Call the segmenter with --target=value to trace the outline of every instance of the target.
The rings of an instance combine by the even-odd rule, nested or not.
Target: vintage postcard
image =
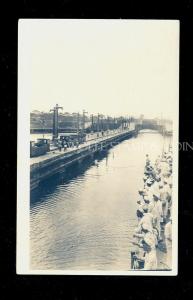
[[[179,85],[179,20],[115,20],[57,19],[21,19],[18,23],[18,133],[17,236],[17,274],[133,275],[177,275],[178,271],[178,149]]]

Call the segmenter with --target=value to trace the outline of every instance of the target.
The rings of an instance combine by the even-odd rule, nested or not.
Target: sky
[[[84,109],[90,114],[100,113],[111,116],[126,116],[143,114],[147,117],[162,117],[175,118],[178,112],[179,76],[179,22],[175,21],[102,20],[34,20],[27,19],[19,21],[19,35],[18,76],[20,93],[30,105],[30,110],[49,111],[57,103],[62,106],[64,112],[80,112]]]

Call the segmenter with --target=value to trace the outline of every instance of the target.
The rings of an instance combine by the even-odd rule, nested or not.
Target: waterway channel
[[[110,149],[107,153],[103,153],[94,158],[96,160],[88,160],[82,165],[75,166],[64,173],[54,177],[41,184],[31,195],[30,206],[30,246],[31,268],[38,270],[52,269],[57,270],[84,270],[125,271],[130,270],[130,251],[132,247],[132,237],[134,228],[137,222],[136,215],[136,202],[138,198],[138,191],[143,185],[143,176],[145,160],[145,154],[149,153],[151,160],[154,162],[157,156],[162,153],[163,147],[168,150],[169,139],[165,138],[159,133],[151,131],[143,131],[136,138],[132,138],[124,141]]]

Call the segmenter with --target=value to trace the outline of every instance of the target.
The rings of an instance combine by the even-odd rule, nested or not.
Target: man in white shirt
[[[144,238],[143,244],[143,248],[145,252],[144,266],[144,270],[157,270],[157,256],[156,252],[155,243],[152,235],[146,235]]]
[[[146,185],[145,186],[144,191],[145,197],[146,195],[148,199],[151,203],[153,200],[153,186],[150,180],[148,181],[146,181]]]
[[[139,222],[138,227],[136,231],[136,232],[140,232],[141,230],[145,228],[149,230],[147,231],[153,232],[153,216],[152,214],[148,212],[148,208],[147,205],[144,205],[142,206],[143,210],[143,215]]]
[[[161,241],[161,224],[160,224],[162,220],[163,213],[162,208],[162,203],[159,198],[159,195],[155,193],[153,195],[153,202],[149,204],[149,212],[153,215],[154,221],[155,226],[158,232],[158,241]]]
[[[168,184],[166,179],[164,179],[163,182],[163,188],[160,189],[160,198],[162,202],[163,217],[165,221],[166,220],[168,213],[168,202],[170,195],[170,188]]]
[[[159,188],[160,182],[160,181],[157,177],[157,181],[156,179],[151,188],[152,193],[155,194],[159,194],[160,192]]]
[[[166,255],[166,263],[169,269],[173,268],[172,267],[172,219],[170,218],[168,223],[166,224],[165,229],[165,238],[167,254]]]
[[[142,200],[138,200],[137,203],[137,209],[136,213],[138,220],[139,223],[140,221],[143,216],[144,212],[143,208],[144,204],[143,200],[141,201]]]

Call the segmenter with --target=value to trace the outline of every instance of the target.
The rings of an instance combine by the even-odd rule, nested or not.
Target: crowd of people
[[[132,253],[132,269],[155,270],[162,269],[171,270],[172,266],[172,149],[170,147],[168,152],[164,152],[159,156],[153,164],[151,161],[148,154],[146,154],[146,160],[143,180],[144,184],[143,188],[139,191],[139,198],[137,201],[137,210],[136,212],[138,223],[133,236],[133,244],[135,245],[135,249]],[[159,265],[158,257],[159,251],[163,251],[165,259],[162,262],[162,266]]]
[[[59,151],[65,151],[69,148],[74,148],[74,147],[78,148],[80,144],[81,144],[85,142],[85,137],[80,136],[78,137],[65,137],[59,138],[56,140],[55,141],[56,146],[58,147]]]

